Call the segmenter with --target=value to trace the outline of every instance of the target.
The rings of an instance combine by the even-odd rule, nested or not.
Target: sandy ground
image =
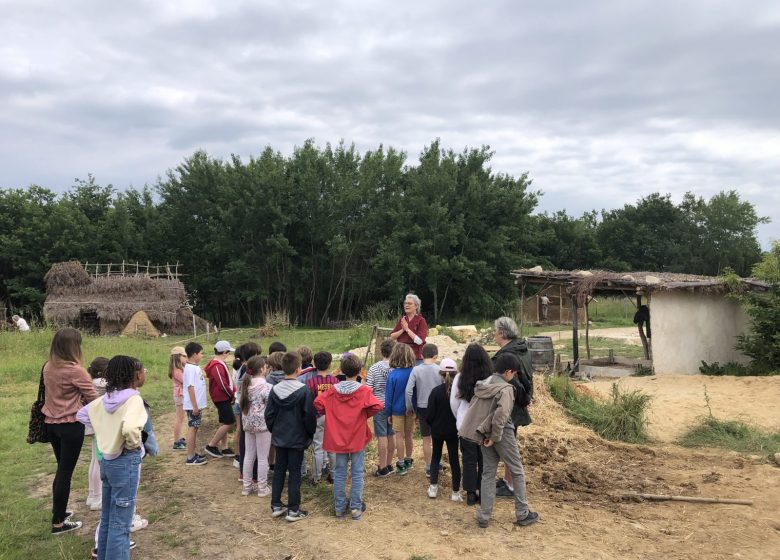
[[[718,450],[692,451],[668,445],[636,446],[606,442],[584,428],[571,424],[537,378],[537,399],[532,408],[534,423],[520,432],[520,448],[525,463],[530,505],[542,515],[539,524],[521,529],[513,526],[513,503],[499,499],[490,528],[483,530],[475,525],[474,508],[447,500],[448,473],[442,477],[440,498],[432,500],[426,496],[427,482],[422,467],[415,467],[407,477],[367,478],[365,492],[368,509],[361,522],[339,522],[332,516],[330,486],[304,487],[304,505],[312,517],[295,524],[270,518],[269,498],[241,497],[237,474],[229,460],[213,460],[203,467],[185,467],[183,454],[170,451],[170,413],[156,417],[156,428],[165,453],[145,463],[138,510],[150,520],[150,526],[132,537],[139,543],[134,558],[157,559],[223,558],[228,559],[341,559],[345,558],[407,560],[414,556],[441,559],[459,558],[624,559],[662,558],[669,559],[780,558],[780,469],[765,462]],[[625,497],[630,492],[754,499],[754,506],[679,503],[648,503]],[[699,407],[702,399],[692,385],[689,392],[661,388],[668,379],[640,379],[660,392],[678,395],[680,406]],[[86,526],[85,537],[94,529],[98,514],[84,511],[82,495],[74,495],[72,502]],[[758,402],[767,392],[765,384],[745,382],[743,400]],[[214,409],[208,409],[200,443],[215,429]],[[366,471],[374,470],[373,443]],[[41,480],[38,491],[47,491],[50,480]],[[418,448],[415,464],[423,462]]]

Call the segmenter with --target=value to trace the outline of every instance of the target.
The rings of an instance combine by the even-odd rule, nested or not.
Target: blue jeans
[[[353,453],[336,453],[335,468],[333,472],[334,485],[333,486],[335,506],[336,513],[340,515],[346,512],[347,506],[346,488],[347,462],[351,460],[351,488],[349,505],[349,509],[361,509],[362,505],[362,498],[364,483],[364,472],[365,450]]]
[[[130,529],[135,507],[141,460],[140,450],[126,451],[114,460],[103,459],[100,463],[102,486],[102,506],[100,524],[98,536],[98,560],[130,560]]]

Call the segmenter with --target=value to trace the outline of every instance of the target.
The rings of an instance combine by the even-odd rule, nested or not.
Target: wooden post
[[[524,322],[524,310],[525,288],[525,284],[524,280],[521,280],[521,286],[520,309],[520,335],[519,333],[520,338],[523,338]]]
[[[588,298],[586,295],[584,307],[585,319],[585,333],[586,355],[588,360],[592,359],[591,358],[591,351],[589,343],[589,303]]]
[[[579,372],[579,357],[578,334],[578,312],[576,295],[573,294],[570,299],[571,303],[572,333],[572,341],[573,345],[572,349],[573,353],[572,360],[573,358],[573,372]]]
[[[562,286],[559,285],[559,302],[558,309],[559,319],[558,321],[559,325],[562,325],[562,314],[563,302],[564,300],[562,294]]]

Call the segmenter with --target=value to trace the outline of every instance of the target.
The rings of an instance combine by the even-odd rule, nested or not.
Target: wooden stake
[[[689,496],[664,495],[637,493],[625,493],[623,497],[639,498],[651,501],[676,501],[696,503],[714,503],[725,504],[746,505],[753,506],[753,500],[722,498],[699,497]]]
[[[578,333],[578,311],[576,295],[571,295],[571,301],[572,334],[573,350],[573,372],[579,372],[579,356]]]

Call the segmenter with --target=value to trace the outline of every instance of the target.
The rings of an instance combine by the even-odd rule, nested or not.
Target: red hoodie
[[[372,439],[372,434],[366,420],[383,410],[384,406],[373,394],[369,388],[354,381],[342,381],[318,396],[314,402],[314,407],[320,414],[324,413],[326,418],[324,434],[323,447],[327,452],[336,453],[352,453],[362,451]]]
[[[228,366],[221,360],[214,358],[206,365],[205,370],[207,376],[209,380],[209,393],[213,402],[218,403],[233,400],[235,393],[235,388],[232,386]]]

